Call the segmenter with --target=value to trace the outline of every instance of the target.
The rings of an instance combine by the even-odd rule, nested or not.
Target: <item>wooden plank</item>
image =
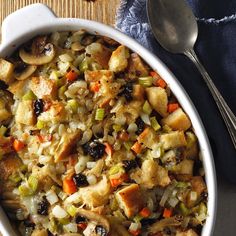
[[[43,3],[48,5],[58,16],[63,17],[72,17],[90,19],[97,21],[102,22],[106,24],[113,25],[115,21],[115,16],[117,7],[120,1],[121,0],[97,0],[93,1],[79,0],[0,0],[0,24],[7,15],[18,9],[30,4],[37,3]]]

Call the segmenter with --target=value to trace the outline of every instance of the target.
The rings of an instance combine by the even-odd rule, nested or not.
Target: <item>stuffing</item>
[[[172,131],[170,132],[165,134],[161,134],[160,137],[160,141],[163,145],[163,147],[166,151],[168,149],[175,148],[185,146],[187,144],[185,136],[183,131]]]
[[[14,65],[11,63],[1,58],[0,59],[0,80],[3,80],[6,84],[10,84],[10,81],[11,83],[13,77]]]
[[[198,234],[196,232],[191,229],[190,229],[186,231],[179,231],[179,229],[176,233],[176,236],[198,236]]]

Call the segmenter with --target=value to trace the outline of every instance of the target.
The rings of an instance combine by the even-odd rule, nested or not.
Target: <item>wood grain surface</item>
[[[106,24],[113,25],[115,21],[116,10],[120,1],[121,0],[62,0],[0,0],[0,23],[2,23],[3,19],[8,15],[14,11],[30,4],[37,3],[43,3],[48,5],[55,12],[57,16],[64,17],[72,17],[90,19],[97,21],[102,22]]]

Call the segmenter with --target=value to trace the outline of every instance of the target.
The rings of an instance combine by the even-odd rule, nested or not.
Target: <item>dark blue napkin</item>
[[[117,28],[134,38],[155,54],[169,67],[181,83],[191,98],[199,113],[206,129],[212,148],[217,170],[218,177],[224,176],[230,181],[236,183],[236,151],[233,146],[228,132],[214,101],[199,73],[191,61],[184,56],[171,54],[164,50],[157,42],[152,34],[147,20],[146,9],[146,0],[123,0],[117,15]],[[194,13],[198,20],[199,34],[195,49],[200,59],[233,112],[236,114],[236,14],[236,0],[230,0],[218,1],[212,0],[187,0],[192,8]]]

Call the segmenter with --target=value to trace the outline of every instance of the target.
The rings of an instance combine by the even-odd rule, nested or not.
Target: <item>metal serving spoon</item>
[[[148,18],[153,32],[155,37],[162,47],[172,53],[180,53],[186,55],[196,66],[200,72],[210,91],[215,101],[224,120],[231,137],[233,143],[236,150],[236,118],[235,116],[218,90],[207,72],[204,67],[199,60],[193,48],[198,36],[198,28],[196,20],[194,15],[192,11],[188,5],[185,0],[147,0],[147,8]]]

